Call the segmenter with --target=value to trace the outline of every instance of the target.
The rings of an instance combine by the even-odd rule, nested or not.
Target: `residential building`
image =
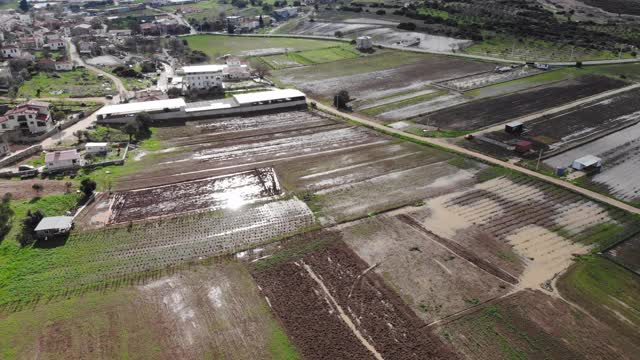
[[[76,149],[71,150],[64,150],[60,151],[48,152],[45,156],[45,167],[46,171],[51,172],[76,169],[81,166],[81,159]]]
[[[90,35],[93,31],[91,25],[87,24],[81,24],[74,26],[71,30],[71,35],[74,36]]]
[[[4,115],[5,121],[0,121],[0,129],[5,130],[9,130],[20,129],[23,135],[34,134],[39,134],[44,133],[52,129],[53,123],[50,110],[52,108],[50,103],[33,100],[19,105],[14,109],[7,111]]]
[[[59,50],[60,49],[65,48],[65,41],[59,38],[55,38],[53,39],[49,39],[45,45],[46,48],[47,46],[50,50],[55,51]]]
[[[217,64],[186,66],[176,72],[182,76],[182,80],[185,87],[190,91],[197,90],[205,90],[213,88],[222,88],[223,84],[223,72],[227,65]]]
[[[273,15],[276,20],[281,21],[286,20],[293,17],[296,17],[298,13],[298,8],[296,7],[284,7],[286,8],[276,9],[273,11]]]
[[[78,45],[79,45],[79,52],[80,54],[84,54],[91,55],[95,49],[96,47],[96,43],[94,42],[81,41]]]
[[[18,47],[14,46],[3,46],[1,50],[1,51],[3,58],[13,58],[18,57],[21,53],[21,51]]]
[[[51,71],[55,70],[55,62],[52,60],[48,58],[43,58],[39,60],[38,59],[37,65],[38,69],[42,71]]]
[[[52,217],[44,217],[38,224],[34,230],[36,235],[39,239],[45,239],[52,238],[58,236],[63,236],[69,233],[73,226],[73,216],[54,216]]]

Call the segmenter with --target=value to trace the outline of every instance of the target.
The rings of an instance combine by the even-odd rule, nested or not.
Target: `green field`
[[[40,91],[40,97],[57,97],[61,98],[72,97],[98,97],[116,93],[114,84],[108,79],[101,79],[95,73],[82,69],[77,69],[72,71],[49,73],[41,72],[34,76],[29,80],[24,82],[19,88],[17,97],[38,97],[38,88]]]
[[[203,52],[213,58],[220,55],[227,54],[241,55],[240,53],[246,51],[273,48],[288,48],[297,51],[302,51],[319,49],[333,47],[342,43],[339,42],[291,38],[276,38],[258,37],[236,36],[214,35],[195,35],[182,38],[188,41],[189,47],[193,50],[198,50]]]
[[[349,59],[356,58],[360,56],[350,45],[346,46],[336,47],[329,48],[297,52],[289,52],[285,54],[260,57],[261,60],[269,65],[272,69],[279,70],[291,67],[295,67],[301,65],[312,65]]]
[[[619,53],[603,50],[596,50],[566,45],[560,45],[545,41],[534,39],[517,39],[507,36],[494,36],[490,35],[485,37],[486,40],[475,43],[471,46],[464,49],[463,53],[486,56],[498,57],[508,59],[530,61],[540,60],[541,61],[565,61],[618,59]],[[630,53],[623,53],[622,58],[631,58]]]
[[[640,278],[635,274],[610,261],[599,256],[594,255],[579,259],[559,281],[558,286],[563,296],[585,308],[592,314],[610,324],[616,324],[618,328],[632,330],[637,335],[640,328]]]

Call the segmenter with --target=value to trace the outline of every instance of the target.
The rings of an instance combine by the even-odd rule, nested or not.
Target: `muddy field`
[[[612,359],[632,359],[640,350],[639,345],[609,326],[595,319],[558,298],[543,292],[527,290],[492,303],[439,327],[437,331],[446,343],[450,344],[464,357],[470,359]]]
[[[305,359],[427,359],[446,359],[455,358],[436,336],[424,328],[422,323],[394,292],[385,286],[383,280],[370,270],[366,263],[357,257],[344,243],[339,242],[300,258],[291,259],[254,273],[253,275],[276,315],[281,321],[290,337]]]
[[[606,136],[545,160],[546,164],[553,167],[568,166],[575,160],[586,155],[594,155],[603,159],[603,167],[601,172],[582,179],[585,185],[594,187],[619,199],[632,202],[640,201],[640,184],[637,180],[639,175],[640,163],[640,123]]]
[[[66,193],[67,189],[66,183],[69,181],[59,180],[37,179],[30,179],[26,180],[17,181],[5,180],[0,180],[0,196],[6,193],[11,193],[13,199],[27,199],[49,195]],[[38,192],[33,189],[33,184],[38,184],[42,185],[42,190],[38,191]],[[70,191],[75,191],[76,187],[72,185],[69,188]]]
[[[111,212],[108,223],[119,223],[174,215],[186,212],[208,210],[212,211],[225,208],[236,209],[243,205],[252,203],[258,200],[266,200],[282,193],[275,172],[272,168],[258,168],[251,171],[231,175],[177,183],[174,184],[116,193],[109,199],[109,207]]]
[[[413,203],[430,196],[436,196],[470,180],[482,165],[463,171],[449,163],[454,157],[450,154],[383,136],[363,128],[350,126],[317,113],[295,111],[278,114],[210,121],[174,128],[162,128],[157,132],[168,149],[141,157],[139,161],[146,165],[143,171],[118,180],[118,189],[133,189],[183,180],[190,180],[230,174],[267,166],[273,167],[284,190],[302,197],[309,192],[314,194],[305,199],[318,215],[322,223],[328,224],[361,217],[377,212]],[[412,183],[411,189],[405,186]]]
[[[352,97],[359,100],[374,100],[410,90],[419,90],[433,82],[491,70],[495,67],[489,63],[483,63],[451,57],[410,53],[388,52],[375,55],[297,69],[290,69],[274,72],[275,76],[283,83],[299,88],[310,96],[324,100],[330,100],[335,93],[335,89],[346,89]]]
[[[472,130],[503,122],[554,107],[602,92],[624,86],[625,82],[602,76],[585,75],[575,79],[558,82],[551,85],[537,88],[508,95],[474,101],[452,108],[441,110],[424,117],[419,117],[411,120],[420,123],[429,122],[430,125],[445,129]]]
[[[132,286],[124,286],[86,294],[82,297],[44,304],[15,313],[0,315],[3,336],[0,340],[0,350],[3,358],[42,358],[75,359],[101,358],[162,359],[228,358],[233,359],[282,359],[296,352],[270,311],[268,305],[260,294],[251,277],[240,263],[224,262],[212,265],[198,265]]]

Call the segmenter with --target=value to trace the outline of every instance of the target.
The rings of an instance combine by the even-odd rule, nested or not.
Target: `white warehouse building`
[[[98,123],[126,123],[135,119],[138,114],[147,112],[153,121],[166,120],[188,120],[202,118],[210,118],[219,116],[238,115],[260,111],[268,111],[291,108],[306,108],[306,94],[294,89],[278,89],[268,91],[240,94],[224,99],[186,103],[182,98],[113,105],[109,105],[102,108],[96,113]]]

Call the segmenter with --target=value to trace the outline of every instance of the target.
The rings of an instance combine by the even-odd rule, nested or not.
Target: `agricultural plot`
[[[640,121],[640,91],[630,91],[607,99],[582,106],[553,115],[544,116],[526,123],[526,132],[518,137],[507,133],[502,129],[481,135],[490,140],[466,141],[464,145],[495,156],[509,156],[503,151],[503,147],[512,147],[516,142],[524,139],[533,143],[536,151],[543,150],[545,157],[552,157],[554,153],[562,152],[581,145],[590,141],[636,124]],[[560,155],[559,157],[547,162],[550,166],[569,166],[576,158]],[[502,147],[496,145],[496,143],[504,145]],[[574,152],[570,152],[574,156],[578,155]],[[561,161],[566,161],[562,165]]]
[[[237,209],[227,209],[210,212],[195,213],[184,216],[154,220],[139,224],[130,224],[94,230],[74,231],[64,245],[43,251],[19,254],[13,257],[15,264],[22,264],[19,269],[14,269],[10,272],[12,280],[0,288],[0,305],[19,301],[28,301],[41,296],[54,296],[70,289],[107,282],[113,279],[149,271],[153,271],[195,260],[236,252],[301,232],[313,226],[315,222],[312,212],[302,201],[293,198],[261,204],[246,205]],[[98,212],[89,209],[76,219],[78,228],[104,225],[105,218]],[[23,257],[31,261],[26,262]]]
[[[354,58],[361,56],[353,49],[347,48],[346,45],[343,47],[335,47],[297,52],[287,52],[286,54],[280,55],[265,56],[260,58],[272,68],[277,70],[304,65],[310,65],[330,62]]]
[[[266,63],[270,67],[275,70],[279,70],[294,67],[303,66],[293,59],[287,54],[280,54],[278,55],[264,56],[259,59]]]
[[[59,98],[76,97],[98,97],[110,94],[115,94],[115,87],[111,81],[107,79],[102,79],[93,73],[83,69],[77,69],[72,71],[64,72],[48,73],[40,72],[21,85],[18,90],[18,97],[26,97],[30,98],[45,97],[55,97]]]
[[[450,88],[457,91],[467,91],[482,87],[493,85],[504,82],[511,81],[534,75],[541,73],[541,70],[533,68],[524,67],[522,68],[516,68],[510,71],[504,72],[489,72],[481,74],[473,75],[441,82],[440,85]]]
[[[502,96],[486,99],[482,99],[432,113],[427,116],[419,117],[412,120],[419,123],[429,122],[430,125],[445,129],[466,130],[472,130],[514,119],[586,97],[624,86],[626,82],[602,76],[585,75],[573,79],[559,82],[546,86]]]
[[[473,312],[460,317],[439,327],[436,332],[441,335],[444,341],[460,353],[462,357],[469,359],[574,359],[582,358],[605,359],[632,359],[640,350],[637,342],[609,325],[596,320],[587,314],[556,297],[550,296],[540,291],[525,290],[485,306]]]
[[[284,189],[303,198],[314,210],[323,224],[330,224],[359,218],[369,214],[411,204],[430,196],[437,196],[471,180],[482,165],[473,166],[463,171],[452,163],[454,156],[444,152],[396,140],[359,127],[353,127],[316,112],[294,111],[248,117],[237,117],[190,123],[186,126],[159,129],[157,133],[166,149],[141,158],[140,172],[117,179],[118,190],[132,189],[231,174],[268,166],[273,167],[278,175],[278,180]]]
[[[189,211],[216,210],[226,208],[235,209],[258,200],[265,200],[281,194],[281,190],[275,172],[270,168],[262,168],[243,173],[223,177],[211,178],[160,186],[117,193],[108,199],[110,215],[108,223],[119,223],[173,215]]]
[[[506,281],[476,266],[471,261],[445,246],[426,233],[408,225],[397,216],[385,215],[353,223],[341,229],[344,240],[369,266],[375,266],[375,270],[403,299],[421,319],[430,323],[506,294],[513,288],[513,282]],[[500,251],[506,257],[511,256],[519,269],[525,265],[506,244]]]
[[[258,271],[254,271],[253,275],[272,308],[305,359],[366,359],[375,358],[396,359],[455,358],[436,336],[432,334],[394,292],[387,288],[379,277],[343,243],[339,242],[302,257],[287,259]]]
[[[600,8],[608,12],[615,14],[623,14],[640,15],[640,6],[637,2],[630,0],[582,0],[585,4],[596,7]]]
[[[634,234],[640,227],[640,223],[632,216],[620,210],[605,207],[558,188],[522,177],[498,177],[480,183],[472,187],[428,200],[425,206],[401,216],[401,220],[452,250],[485,271],[507,282],[516,283],[518,288],[548,288],[551,280],[570,265],[574,255],[587,253],[591,249],[605,248]],[[480,180],[485,180],[495,169],[482,171],[476,176]]]
[[[548,158],[544,162],[551,167],[568,166],[574,160],[589,154],[603,158],[603,168],[599,173],[580,178],[580,185],[598,190],[625,201],[632,202],[640,201],[640,185],[637,180],[637,173],[640,160],[640,124],[636,124],[623,130],[616,132],[555,156]]]
[[[605,253],[606,257],[640,275],[640,235],[637,235],[630,239],[617,245]]]
[[[274,72],[274,76],[283,84],[294,86],[306,92],[311,96],[327,102],[335,95],[336,89],[344,89],[359,102],[366,102],[370,108],[379,105],[376,100],[383,100],[393,96],[407,95],[412,92],[421,91],[434,82],[486,71],[493,69],[491,64],[441,56],[412,53],[392,52],[383,52],[378,54],[340,61],[335,63],[323,64],[302,68],[292,68]]]
[[[297,354],[243,265],[235,262],[224,262],[211,265],[198,265],[151,279],[140,280],[136,285],[124,285],[35,306],[17,312],[0,315],[1,330],[0,355],[3,359],[44,358],[76,359],[99,358],[166,359],[222,358],[245,359],[296,359]]]

